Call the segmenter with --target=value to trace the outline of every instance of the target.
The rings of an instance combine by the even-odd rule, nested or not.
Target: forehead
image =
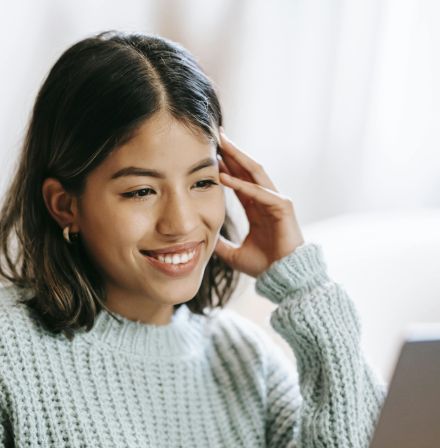
[[[145,122],[139,127],[134,135],[124,146],[148,148],[152,150],[160,150],[172,146],[186,145],[200,147],[198,146],[207,147],[214,144],[201,130],[190,126],[172,117],[166,113],[163,112],[156,114]]]
[[[115,170],[129,165],[155,169],[163,171],[178,169],[184,170],[203,158],[210,157],[216,158],[216,143],[201,131],[190,127],[167,114],[162,112],[156,114],[141,125],[130,140],[110,154],[102,168],[106,170]]]

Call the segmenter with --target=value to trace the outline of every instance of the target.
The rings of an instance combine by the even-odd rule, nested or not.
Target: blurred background
[[[357,305],[363,326],[363,344],[367,356],[380,373],[389,378],[402,337],[409,322],[440,321],[439,257],[440,253],[440,153],[439,149],[440,84],[440,3],[434,0],[228,0],[130,0],[123,2],[98,0],[32,1],[19,0],[3,5],[0,21],[0,163],[3,169],[0,178],[0,196],[8,183],[37,91],[49,70],[64,50],[78,40],[107,29],[156,33],[180,42],[194,54],[216,85],[223,106],[226,132],[241,148],[263,164],[280,191],[292,198],[307,240],[322,244],[331,276],[342,284]],[[245,277],[230,307],[260,324],[295,362],[291,351],[271,329],[268,318],[273,306],[268,300],[257,296],[253,289],[253,279]],[[245,236],[247,228],[243,213],[233,194],[228,199]]]

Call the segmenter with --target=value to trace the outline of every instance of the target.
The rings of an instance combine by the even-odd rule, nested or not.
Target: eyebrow
[[[161,179],[165,179],[166,176],[162,173],[156,170],[152,169],[141,168],[141,167],[130,166],[121,169],[116,172],[111,176],[111,180],[123,177],[132,176],[143,176],[157,178]],[[195,172],[204,168],[212,166],[216,166],[218,163],[214,158],[210,157],[209,158],[205,158],[190,167],[187,172],[187,176]]]

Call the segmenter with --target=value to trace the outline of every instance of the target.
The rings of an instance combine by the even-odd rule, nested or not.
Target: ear
[[[53,178],[46,178],[43,183],[42,188],[42,193],[46,207],[53,218],[60,226],[62,229],[68,225],[72,226],[70,230],[73,233],[80,232],[77,224],[78,214],[78,205],[76,196],[73,195],[67,192],[59,181]]]

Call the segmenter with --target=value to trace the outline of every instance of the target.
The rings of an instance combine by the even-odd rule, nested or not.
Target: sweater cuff
[[[321,285],[329,280],[326,270],[326,266],[323,257],[322,249],[319,245],[308,243],[297,247],[294,251],[282,258],[272,263],[267,270],[262,273],[256,278],[255,287],[256,292],[264,296],[277,305],[290,294],[300,289],[307,289],[316,287]]]

